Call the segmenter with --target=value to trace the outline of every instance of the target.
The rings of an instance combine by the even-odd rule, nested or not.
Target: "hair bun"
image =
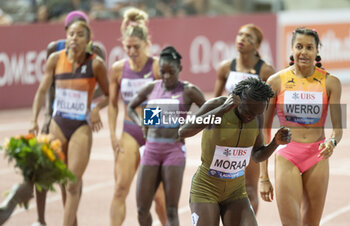
[[[166,47],[161,51],[160,56],[163,57],[169,56],[170,57],[175,60],[179,60],[179,62],[182,58],[182,57],[178,52],[173,46],[168,46]]]

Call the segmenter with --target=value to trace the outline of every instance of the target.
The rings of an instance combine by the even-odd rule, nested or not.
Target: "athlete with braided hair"
[[[251,157],[256,162],[262,161],[268,158],[280,144],[285,144],[289,142],[291,136],[288,129],[282,128],[276,133],[275,137],[269,145],[264,146],[264,142],[261,125],[258,121],[257,116],[263,113],[269,100],[274,94],[271,88],[262,81],[254,78],[249,78],[238,83],[232,93],[227,97],[218,97],[207,101],[199,110],[196,115],[203,119],[209,116],[213,116],[221,118],[221,122],[218,124],[208,125],[195,123],[183,125],[179,131],[180,137],[189,137],[194,135],[203,130],[202,139],[202,163],[193,178],[190,193],[190,206],[192,214],[193,226],[218,226],[221,218],[224,226],[243,225],[257,225],[255,215],[251,207],[245,187],[245,169],[248,165]]]
[[[342,137],[342,120],[340,104],[341,92],[341,84],[338,78],[321,68],[319,53],[320,41],[317,31],[306,28],[297,28],[293,33],[291,47],[291,66],[270,77],[267,82],[276,93],[271,99],[265,114],[264,125],[265,138],[269,141],[274,114],[278,116],[281,126],[288,126],[293,134],[291,143],[275,152],[275,177],[276,199],[282,225],[319,225],[325,203],[329,178],[329,159]],[[261,165],[260,176],[261,183],[260,191],[262,199],[270,202],[273,198],[273,188],[268,175],[267,163],[263,161]],[[324,127],[329,106],[331,119],[333,129],[331,135],[326,139]]]
[[[173,226],[179,225],[178,212],[178,204],[180,195],[185,164],[185,150],[184,141],[178,138],[178,132],[179,124],[173,121],[169,123],[169,118],[178,119],[179,123],[181,118],[186,118],[186,112],[190,109],[192,102],[200,107],[205,101],[204,97],[200,90],[195,86],[187,82],[183,82],[179,80],[179,74],[182,68],[181,63],[181,56],[174,47],[169,46],[163,49],[160,54],[159,70],[162,80],[158,80],[148,84],[132,99],[128,106],[128,113],[131,119],[140,126],[144,126],[145,122],[140,117],[141,115],[137,113],[136,108],[147,100],[147,105],[145,109],[152,106],[162,110],[162,115],[167,118],[168,122],[162,121],[157,125],[149,125],[146,131],[146,139],[145,150],[141,160],[137,184],[137,196],[138,216],[140,225],[152,225],[152,219],[149,211],[154,194],[160,182],[163,182],[165,191],[167,215],[168,219],[166,225]]]

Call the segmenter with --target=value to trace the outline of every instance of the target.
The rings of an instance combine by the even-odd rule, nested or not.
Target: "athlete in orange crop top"
[[[281,125],[289,127],[292,134],[292,140],[289,144],[277,151],[275,164],[276,196],[280,217],[283,225],[319,225],[325,202],[329,176],[329,164],[328,159],[331,155],[336,145],[342,138],[342,123],[340,106],[341,86],[339,79],[320,68],[320,57],[317,52],[320,44],[318,33],[314,30],[303,28],[298,28],[293,32],[292,41],[292,47],[291,66],[270,77],[267,82],[275,92],[275,96],[271,100],[265,115],[264,126],[265,136],[269,141],[275,108]],[[273,189],[268,176],[267,166],[266,162],[261,165],[260,179],[261,183],[260,192],[263,199],[270,202],[273,198]],[[331,118],[333,129],[332,134],[326,140],[324,128],[328,105],[330,108]]]
[[[327,115],[328,105],[328,96],[326,88],[326,80],[327,72],[317,67],[316,67],[313,74],[306,78],[302,77],[297,77],[289,68],[280,72],[281,87],[276,99],[276,108],[278,117],[281,125],[291,127],[323,127]]]
[[[66,33],[67,39],[67,49],[62,51],[51,54],[46,63],[45,74],[36,93],[33,104],[33,123],[31,131],[38,133],[38,125],[37,121],[40,110],[44,102],[45,96],[51,85],[54,79],[56,82],[56,91],[54,105],[54,119],[50,124],[50,133],[61,141],[68,165],[68,169],[76,176],[76,181],[67,183],[67,185],[63,186],[66,191],[66,200],[63,195],[64,211],[63,225],[72,225],[76,224],[75,220],[81,194],[82,184],[82,177],[88,163],[91,150],[92,140],[92,131],[98,131],[102,126],[99,114],[99,110],[107,105],[108,101],[108,81],[106,73],[106,68],[102,59],[93,55],[87,54],[85,50],[90,40],[91,31],[88,25],[84,22],[80,21],[76,21],[68,28]],[[90,106],[96,81],[99,85],[106,97],[98,103],[96,107],[90,111]]]

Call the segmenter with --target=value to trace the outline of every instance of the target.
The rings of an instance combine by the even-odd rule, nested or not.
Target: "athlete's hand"
[[[28,182],[24,182],[20,184],[16,190],[15,197],[18,203],[24,203],[22,204],[28,203],[30,199],[34,197],[33,194],[33,184],[32,184]]]
[[[230,94],[227,98],[225,102],[223,103],[222,108],[223,112],[225,113],[238,106],[241,102],[241,100],[239,96],[234,94]]]
[[[41,130],[42,135],[43,134],[49,134],[49,129],[50,125],[51,117],[45,117],[45,120]]]
[[[291,141],[291,135],[292,135],[289,129],[290,128],[282,127],[277,131],[277,133],[276,133],[274,138],[275,140],[276,144],[280,145],[287,144]]]
[[[320,154],[317,156],[322,158],[324,159],[328,159],[333,153],[333,151],[335,147],[331,141],[330,140],[326,140],[325,142],[320,144],[319,146]]]
[[[114,153],[115,161],[117,161],[119,154],[119,152],[124,152],[121,148],[119,142],[116,137],[117,136],[115,136],[111,137],[111,139],[112,146]]]
[[[99,109],[96,107],[91,110],[90,119],[90,121],[92,129],[94,132],[98,132],[103,126],[102,122],[100,118]]]
[[[266,179],[260,179],[259,177],[259,185],[261,198],[265,201],[270,202],[273,200],[273,188],[272,184],[268,178]]]
[[[38,134],[39,128],[37,121],[31,121],[31,127],[28,132],[31,133],[35,134],[36,136]]]

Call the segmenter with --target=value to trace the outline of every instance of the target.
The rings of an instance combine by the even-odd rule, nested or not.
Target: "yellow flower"
[[[8,139],[10,138],[5,138],[3,147],[4,149],[8,149],[10,140]]]
[[[39,143],[43,143],[48,144],[51,140],[53,137],[51,134],[40,134],[37,136],[37,140]]]
[[[62,146],[60,140],[58,139],[53,140],[50,144],[50,148],[54,149],[52,150],[61,149]]]
[[[62,151],[62,145],[60,140],[58,139],[56,139],[52,141],[50,145],[50,147],[58,156],[64,163],[65,160],[65,156],[63,152]]]
[[[53,162],[56,158],[54,154],[51,149],[48,148],[47,145],[45,145],[42,147],[42,151],[44,152],[51,162]]]
[[[53,162],[56,158],[51,149],[49,149],[49,153],[48,151],[47,155],[51,162]]]

